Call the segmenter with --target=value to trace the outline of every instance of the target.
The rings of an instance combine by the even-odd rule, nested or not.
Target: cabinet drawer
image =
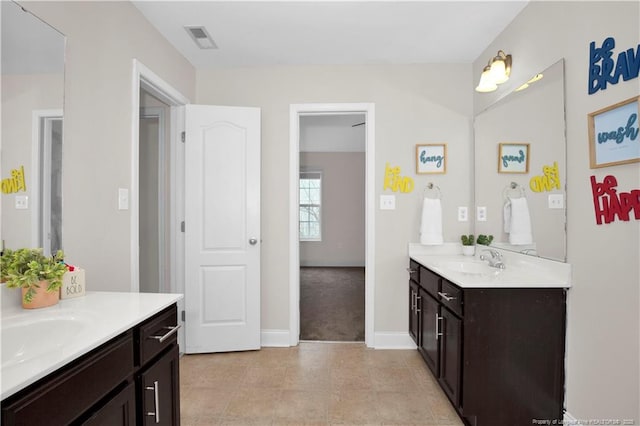
[[[438,299],[438,293],[440,288],[440,284],[441,278],[436,274],[425,268],[420,265],[420,280],[419,284],[427,293],[431,294],[434,298]]]
[[[177,307],[173,305],[145,322],[139,328],[139,339],[138,346],[139,352],[138,361],[138,365],[142,366],[166,348],[177,342],[177,328],[179,327],[177,319]]]
[[[438,300],[445,306],[458,315],[462,317],[463,292],[460,288],[447,281],[443,279],[441,283],[441,290],[438,294]]]
[[[418,283],[420,279],[420,265],[416,262],[414,260],[410,260],[408,269],[409,275],[410,280],[416,282],[414,283]]]
[[[3,401],[2,414],[2,423],[6,425],[61,425],[70,424],[85,412],[87,408],[95,405],[129,377],[134,371],[133,334],[129,332],[115,340],[102,346],[84,357],[72,362],[65,368],[48,376],[34,388],[30,388],[9,401]]]

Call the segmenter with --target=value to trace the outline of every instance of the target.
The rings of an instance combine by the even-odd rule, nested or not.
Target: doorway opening
[[[375,250],[374,196],[375,136],[375,104],[365,103],[348,104],[335,103],[333,104],[295,104],[290,106],[290,256],[290,315],[289,344],[293,346],[297,345],[301,338],[301,256],[305,251],[300,245],[301,227],[312,225],[301,223],[301,209],[300,172],[313,172],[313,170],[301,170],[301,155],[305,155],[302,144],[301,133],[306,117],[337,116],[350,116],[350,126],[359,127],[364,133],[364,189],[360,192],[364,194],[364,214],[361,219],[364,230],[364,307],[364,343],[371,348],[375,346],[374,338]],[[324,226],[321,220],[320,227]],[[354,119],[359,116],[360,120]]]
[[[300,340],[339,341],[365,341],[365,163],[366,147],[365,114],[308,114],[300,117],[299,233],[300,287]]]
[[[167,119],[170,107],[143,89],[140,89],[139,139],[139,188],[138,193],[139,219],[139,266],[140,292],[163,293],[169,290],[167,278],[170,274],[169,268],[168,247],[170,232],[167,221],[171,199],[169,192],[169,168],[168,161],[169,157],[167,137],[170,131]]]
[[[163,248],[162,257],[165,263],[162,291],[172,293],[184,293],[184,234],[180,223],[184,218],[184,147],[181,136],[184,129],[184,106],[190,102],[187,98],[152,71],[136,59],[133,59],[131,114],[132,131],[131,136],[131,184],[129,202],[130,214],[131,292],[145,291],[141,285],[141,248],[140,244],[141,224],[147,219],[140,210],[141,191],[140,180],[141,155],[147,155],[141,150],[140,133],[142,99],[140,93],[146,93],[166,106],[164,116],[165,125],[161,127],[158,121],[158,129],[164,128],[165,149],[161,151],[165,157],[162,162],[165,168],[163,183],[157,183],[164,186],[164,217],[163,232],[165,240],[161,244]],[[184,332],[180,328],[178,336],[180,346],[185,347]],[[184,299],[178,301],[178,311],[184,310]],[[184,326],[184,322],[179,315],[178,321]],[[147,111],[152,118],[154,111]],[[156,206],[156,213],[161,209]]]
[[[33,247],[43,247],[43,253],[49,256],[62,249],[62,164],[63,118],[61,110],[38,110],[33,113],[34,136],[33,157],[34,205],[32,223]]]

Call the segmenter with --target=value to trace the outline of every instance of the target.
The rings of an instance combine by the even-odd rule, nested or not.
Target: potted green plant
[[[60,249],[54,256],[44,256],[42,248],[34,249],[25,248],[16,250],[5,250],[0,259],[0,274],[8,288],[22,288],[22,307],[29,309],[55,305],[59,300],[59,290],[62,285],[62,278],[67,269],[63,261],[63,253]]]
[[[473,256],[475,253],[475,238],[473,234],[466,235],[462,234],[464,235],[461,235],[462,249],[463,254],[469,256]]]
[[[490,245],[493,240],[493,235],[489,235],[479,234],[477,238],[477,244],[480,245],[486,245],[486,246]]]

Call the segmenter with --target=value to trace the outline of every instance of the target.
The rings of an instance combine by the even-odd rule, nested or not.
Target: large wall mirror
[[[43,247],[47,254],[62,247],[62,146],[65,36],[13,1],[1,1],[1,67],[2,101],[1,158],[2,200],[1,237],[5,247],[13,249],[25,247]]]
[[[527,85],[507,95],[477,115],[474,120],[475,142],[475,206],[486,208],[485,221],[475,218],[475,234],[489,234],[494,236],[493,246],[566,262],[566,156],[564,82],[564,61],[560,60],[531,78]]]

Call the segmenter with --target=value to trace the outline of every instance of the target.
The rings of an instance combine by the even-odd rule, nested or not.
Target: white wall
[[[566,409],[576,419],[634,419],[637,424],[640,420],[640,316],[640,270],[638,264],[640,257],[640,221],[616,222],[606,225],[596,226],[589,176],[595,175],[600,182],[609,173],[617,177],[619,192],[640,188],[640,167],[638,163],[593,170],[589,168],[587,114],[639,94],[640,80],[623,81],[593,95],[588,95],[589,42],[595,41],[599,46],[605,38],[612,36],[616,41],[615,53],[628,49],[637,49],[639,42],[640,6],[638,2],[532,2],[474,63],[473,79],[475,83],[488,59],[500,48],[513,55],[513,74],[509,83],[497,93],[487,95],[477,94],[474,99],[476,111],[480,111],[495,98],[518,85],[540,70],[564,57],[566,69],[566,99],[568,158],[567,182],[568,236],[568,260],[573,266],[573,287],[568,291]]]
[[[471,131],[472,79],[469,65],[413,65],[409,66],[296,66],[241,68],[197,71],[197,103],[208,104],[253,106],[262,108],[262,261],[262,329],[289,329],[289,242],[288,187],[291,177],[288,170],[289,146],[289,104],[307,103],[370,102],[375,104],[376,119],[375,180],[376,198],[382,193],[385,163],[402,168],[402,175],[415,178],[416,190],[409,194],[397,194],[397,208],[393,211],[376,211],[375,312],[375,331],[407,332],[407,242],[419,242],[418,232],[422,189],[429,182],[434,182],[442,188],[444,211],[444,236],[447,241],[457,241],[460,234],[469,231],[469,224],[456,222],[457,205],[469,205],[471,189]],[[449,162],[446,175],[415,175],[415,144],[427,142],[448,142]]]
[[[64,197],[63,215],[64,245],[67,258],[86,269],[88,290],[128,291],[131,285],[130,258],[130,211],[118,211],[117,206],[118,188],[131,188],[131,149],[132,127],[131,101],[134,95],[132,81],[133,58],[136,58],[187,97],[193,99],[195,90],[194,69],[149,23],[130,2],[22,2],[25,7],[67,36],[66,49],[64,99],[65,118],[64,127],[63,179]],[[138,194],[130,193],[131,200]]]
[[[365,154],[361,152],[312,152],[301,152],[300,157],[300,164],[301,170],[315,171],[322,171],[322,206],[321,211],[322,241],[300,241],[300,266],[365,266]]]

